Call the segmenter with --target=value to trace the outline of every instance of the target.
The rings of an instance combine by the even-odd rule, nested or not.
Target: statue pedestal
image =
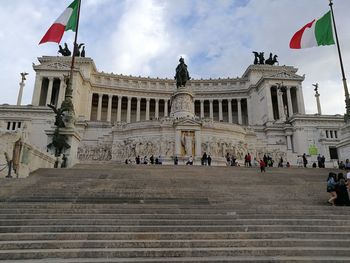
[[[339,153],[338,159],[341,161],[345,161],[350,155],[350,123],[345,123],[345,124],[341,129],[340,131],[341,135],[340,137],[341,139],[337,146],[338,150],[338,155]]]
[[[176,92],[174,92],[172,100],[171,108],[171,112],[170,116],[178,119],[183,118],[188,118],[193,119],[195,115],[194,112],[193,94],[191,89],[186,87],[179,87]]]
[[[67,157],[67,161],[66,166],[68,168],[73,166],[77,163],[79,162],[77,155],[78,147],[81,140],[81,136],[77,129],[74,127],[68,127],[64,128],[59,128],[59,133],[66,136],[67,138],[67,142],[70,146],[70,148],[65,150],[63,153]],[[52,138],[55,130],[55,126],[49,130],[44,131],[48,137],[48,144],[52,142]],[[54,149],[53,152],[54,154]]]

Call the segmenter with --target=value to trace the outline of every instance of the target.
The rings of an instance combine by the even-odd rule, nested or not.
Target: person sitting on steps
[[[336,186],[337,186],[336,179],[336,174],[332,172],[330,172],[327,179],[327,192],[330,193],[330,199],[328,201],[329,204],[335,205],[335,200],[337,199]]]
[[[191,155],[186,163],[186,165],[193,165],[193,159]]]

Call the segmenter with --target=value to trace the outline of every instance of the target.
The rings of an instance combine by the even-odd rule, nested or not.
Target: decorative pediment
[[[291,72],[283,71],[281,72],[275,73],[271,75],[264,77],[267,78],[275,79],[290,80],[304,80],[304,76],[301,76]]]

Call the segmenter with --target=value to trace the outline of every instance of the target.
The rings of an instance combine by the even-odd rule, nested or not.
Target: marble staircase
[[[155,262],[350,262],[350,208],[328,206],[325,182],[329,169],[286,169],[273,168],[262,174],[255,168],[223,167],[119,165],[101,165],[78,165],[71,169],[40,169],[25,179],[0,179],[0,262],[7,262]]]

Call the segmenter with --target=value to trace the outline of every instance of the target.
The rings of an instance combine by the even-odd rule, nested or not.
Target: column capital
[[[138,102],[141,101],[142,98],[140,97],[138,97],[136,98]]]
[[[214,99],[209,99],[209,102],[212,103],[213,103]]]
[[[160,99],[159,98],[155,98],[155,101],[158,102],[159,102]]]
[[[127,98],[128,101],[131,101],[132,99],[131,95],[130,97],[129,95]]]
[[[109,99],[113,98],[113,94],[107,94]]]
[[[239,102],[243,99],[239,98],[236,98],[237,102],[239,101]]]
[[[232,102],[232,98],[228,98],[227,100],[228,102]]]
[[[223,99],[218,99],[217,98],[218,102],[222,103]]]
[[[150,100],[150,98],[146,98],[146,101],[149,102]]]

